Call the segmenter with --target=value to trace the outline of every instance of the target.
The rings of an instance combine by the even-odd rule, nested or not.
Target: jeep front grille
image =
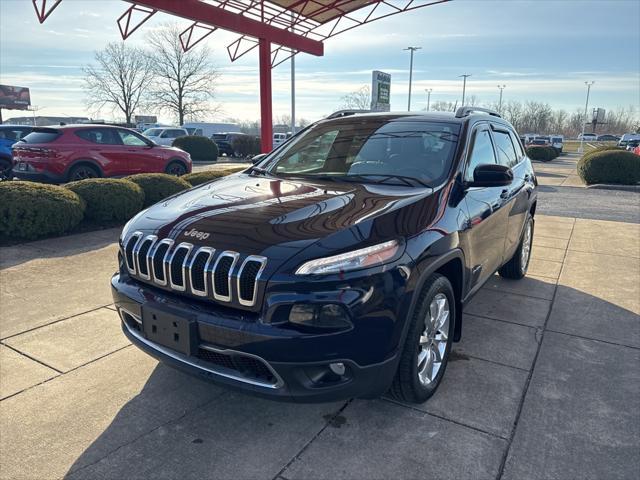
[[[159,239],[154,235],[144,236],[142,232],[134,232],[124,246],[125,263],[131,276],[177,292],[183,292],[199,297],[209,298],[216,301],[231,304],[235,303],[249,308],[256,305],[258,290],[258,283],[266,265],[266,257],[251,255],[244,257],[238,252],[228,251],[219,252],[209,247],[195,247],[190,243],[184,242],[176,244],[172,239]]]

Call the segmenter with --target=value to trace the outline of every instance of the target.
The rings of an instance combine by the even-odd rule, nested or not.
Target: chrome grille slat
[[[208,247],[202,247],[194,252],[188,268],[189,270],[190,290],[195,295],[204,297],[208,296],[208,271],[214,255],[215,249]],[[196,283],[194,280],[194,269],[196,260],[203,254],[207,256],[202,272],[200,280],[202,280],[204,288],[200,289],[196,288]]]
[[[256,302],[258,282],[261,274],[266,266],[267,259],[261,256],[251,255],[245,258],[238,272],[237,279],[237,288],[238,300],[241,305],[248,306],[253,306]],[[253,278],[246,278],[246,267],[255,263],[259,265],[258,269]],[[242,287],[244,282],[251,284],[251,293],[250,298],[243,297],[244,290]],[[249,272],[249,275],[253,276],[253,272]]]
[[[170,239],[164,239],[156,243],[155,247],[149,252],[153,282],[163,287],[167,285],[167,271],[166,267],[169,257],[171,249],[174,243],[174,241]],[[158,269],[157,266],[158,260],[160,264]]]
[[[232,277],[234,269],[239,257],[239,253],[231,251],[223,251],[218,257],[214,266],[212,274],[213,295],[216,300],[226,302],[230,302],[232,299]],[[218,269],[221,261],[225,258],[231,258],[231,263],[226,275],[227,279],[226,285],[227,287],[227,295],[225,295],[219,291],[217,287],[216,274],[219,273]]]
[[[258,294],[258,286],[268,258],[255,255],[247,255],[240,263],[241,253],[228,250],[219,253],[212,247],[197,247],[187,242],[178,243],[168,238],[159,240],[156,235],[145,235],[138,231],[132,234],[124,245],[123,251],[125,259],[125,264],[130,274],[140,280],[151,282],[161,287],[168,288],[172,290],[227,303],[235,303],[245,307],[255,307]]]
[[[143,237],[143,232],[136,231],[129,238],[127,242],[124,247],[125,258],[125,262],[127,267],[128,272],[133,275],[137,274],[136,266],[136,262],[134,253],[137,246],[140,241]]]
[[[149,253],[157,240],[157,236],[153,235],[148,235],[137,242],[133,250],[137,275],[141,278],[147,280],[151,280],[151,272],[149,266]]]
[[[187,285],[187,278],[186,271],[190,253],[193,248],[192,244],[186,242],[182,242],[175,247],[169,261],[167,270],[169,274],[169,284],[172,289],[181,292],[186,291]],[[177,278],[174,279],[174,270],[176,267],[181,274],[182,280],[181,285],[176,282]],[[182,251],[185,251],[183,261],[177,262],[180,257]]]

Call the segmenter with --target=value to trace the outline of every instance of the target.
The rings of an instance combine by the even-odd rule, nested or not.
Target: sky
[[[425,89],[432,88],[431,102],[460,100],[462,92],[461,74],[471,74],[467,82],[467,96],[474,95],[482,102],[496,102],[499,95],[498,85],[505,85],[504,100],[541,101],[571,112],[584,108],[586,92],[585,81],[596,81],[591,90],[590,106],[609,109],[633,106],[640,112],[640,0],[551,0],[517,1],[454,0],[448,3],[432,6],[380,20],[327,40],[323,58],[300,53],[296,58],[296,117],[313,121],[340,108],[342,96],[371,83],[371,70],[381,70],[391,74],[391,110],[406,110],[409,72],[409,53],[402,50],[410,45],[422,47],[414,56],[412,110],[425,109]],[[82,68],[93,61],[94,52],[110,42],[121,41],[116,20],[130,5],[122,0],[64,0],[42,26],[38,23],[31,0],[0,0],[0,83],[29,87],[38,115],[75,116],[114,119],[109,109],[96,112],[86,110]],[[215,90],[220,113],[202,120],[219,121],[231,118],[254,120],[259,118],[259,94],[257,49],[235,62],[230,61],[225,47],[238,35],[218,30],[205,40],[212,51],[214,63],[221,74]],[[290,114],[290,62],[285,62],[273,70],[273,108],[275,117]],[[145,34],[163,23],[176,20],[169,15],[157,13],[126,41],[132,45],[145,46]],[[18,111],[3,111],[3,118],[23,115]],[[191,22],[178,20],[185,29]],[[160,114],[161,120],[170,121],[170,117]]]

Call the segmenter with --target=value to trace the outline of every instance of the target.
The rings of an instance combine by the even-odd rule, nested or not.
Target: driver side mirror
[[[498,187],[510,185],[513,180],[513,171],[508,167],[503,165],[493,164],[481,164],[475,168],[472,182],[468,182],[467,186],[472,187]]]
[[[265,158],[267,155],[266,153],[262,153],[256,155],[251,158],[252,164],[255,165]]]

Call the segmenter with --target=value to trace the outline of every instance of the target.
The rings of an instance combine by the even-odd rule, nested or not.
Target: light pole
[[[461,107],[464,107],[466,88],[466,79],[472,75],[470,74],[463,74],[463,75],[458,76],[463,78],[463,91],[462,98]]]
[[[411,46],[406,48],[405,47],[404,51],[410,51],[410,66],[409,79],[408,102],[408,111],[412,110],[411,109],[411,103],[412,81],[413,59],[414,53],[415,51],[421,49],[421,47]]]
[[[579,153],[583,153],[583,146],[585,129],[586,123],[588,106],[591,86],[595,83],[595,81],[591,81],[591,82],[586,81],[584,82],[587,87],[587,92],[585,106],[581,137],[580,146],[578,152]]]
[[[506,89],[506,85],[499,85],[497,86],[500,91],[499,102],[498,113],[502,114],[501,113],[502,103],[503,95],[503,91],[505,87]]]
[[[429,111],[430,109],[430,97],[432,90],[432,88],[428,88],[430,89],[425,89],[425,91],[427,94],[427,104],[426,111]]]

